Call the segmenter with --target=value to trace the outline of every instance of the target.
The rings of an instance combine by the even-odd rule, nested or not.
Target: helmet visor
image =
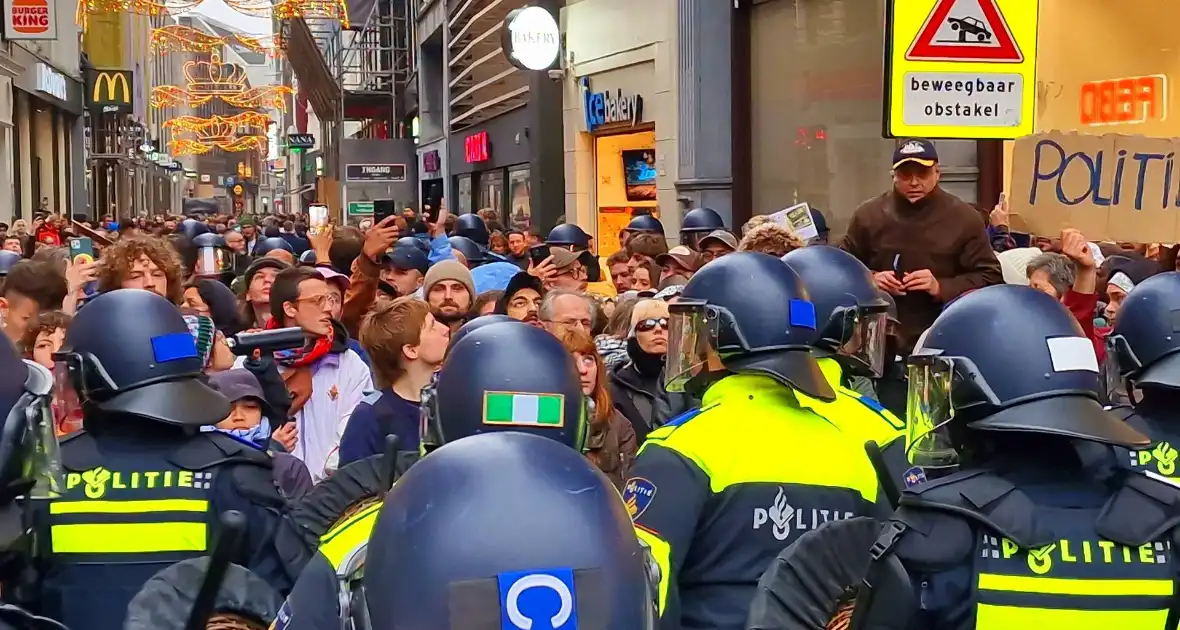
[[[12,409],[5,424],[5,438],[11,435],[9,427],[22,427],[19,451],[23,456],[22,477],[36,482],[28,495],[33,499],[55,498],[63,488],[63,479],[61,457],[56,433],[53,405],[54,379],[49,370],[38,364],[26,360],[25,364],[29,371],[26,387],[28,404]]]
[[[704,302],[681,299],[670,306],[668,346],[664,370],[665,390],[672,392],[684,392],[688,381],[702,373],[721,368],[720,358],[716,350],[720,320],[709,311]]]
[[[81,402],[83,398],[76,389],[71,375],[75,373],[70,367],[70,360],[55,361],[53,373],[53,416],[56,428],[55,433],[62,435],[81,428],[82,408]]]
[[[930,355],[913,355],[908,360],[907,435],[907,456],[911,464],[924,468],[933,469],[947,468],[956,465],[958,457],[948,432],[949,424],[954,414],[951,398],[951,388],[955,365],[951,359]]]
[[[859,310],[852,330],[846,341],[838,350],[839,354],[852,360],[867,371],[868,375],[874,378],[880,378],[884,369],[889,324],[887,311],[881,309],[868,310]]]
[[[229,251],[219,247],[203,247],[198,249],[196,262],[193,271],[194,275],[203,276],[217,276],[230,268],[229,255]]]

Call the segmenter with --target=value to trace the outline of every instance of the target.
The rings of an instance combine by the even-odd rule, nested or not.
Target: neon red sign
[[[489,159],[489,143],[487,131],[482,131],[465,138],[465,159],[467,163],[473,163],[485,161]]]

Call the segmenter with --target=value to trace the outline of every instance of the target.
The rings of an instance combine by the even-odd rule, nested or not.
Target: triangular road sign
[[[904,57],[910,61],[940,61],[963,62],[1019,63],[1024,59],[1007,23],[996,4],[996,0],[938,0]]]

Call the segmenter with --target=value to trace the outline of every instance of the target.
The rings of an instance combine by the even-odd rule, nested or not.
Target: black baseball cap
[[[926,167],[933,167],[939,160],[937,152],[932,142],[922,139],[908,139],[898,146],[893,155],[893,170],[904,164],[910,162],[916,163]]]
[[[404,270],[417,270],[423,274],[427,272],[429,268],[429,261],[427,255],[420,249],[411,245],[398,245],[385,255],[385,265]]]

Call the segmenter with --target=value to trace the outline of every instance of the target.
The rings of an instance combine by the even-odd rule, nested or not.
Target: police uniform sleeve
[[[247,529],[246,540],[238,562],[255,573],[283,595],[289,592],[301,567],[292,567],[290,559],[285,559],[276,544],[277,533],[281,530],[282,519],[289,517],[289,509],[275,482],[272,467],[249,464],[228,465],[228,470],[214,478],[213,487],[214,505],[218,513],[233,509],[241,512],[247,519]]]
[[[271,626],[271,630],[338,630],[341,626],[338,602],[336,574],[328,560],[322,555],[317,553],[309,562],[299,577]]]
[[[662,628],[678,628],[680,624],[678,584],[678,575],[694,538],[697,520],[709,495],[709,478],[698,465],[660,442],[658,429],[641,448],[631,470],[631,475],[624,489],[624,500],[633,519],[638,537],[648,544],[661,571],[658,597]]]

